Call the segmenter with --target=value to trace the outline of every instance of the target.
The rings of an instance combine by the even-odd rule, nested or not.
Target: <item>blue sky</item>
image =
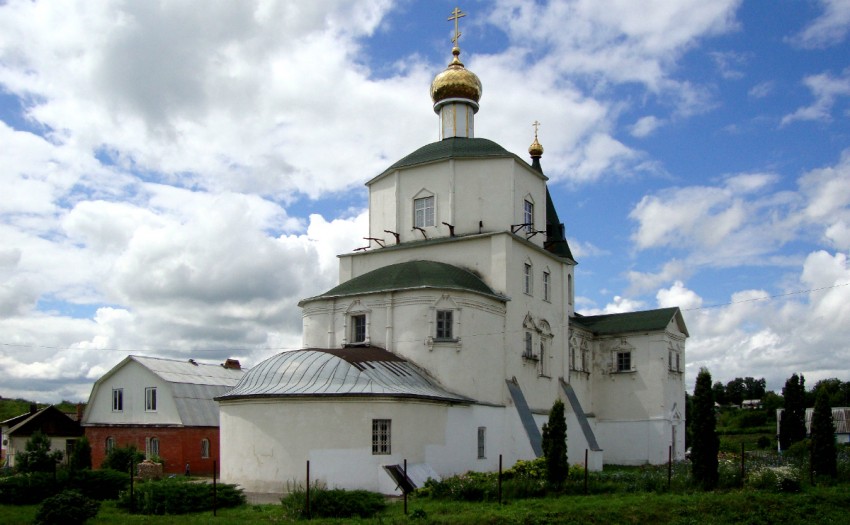
[[[281,350],[301,347],[299,300],[336,284],[336,255],[361,245],[366,229],[364,182],[420,145],[437,140],[437,124],[427,92],[431,79],[449,63],[453,25],[447,21],[455,2],[326,1],[308,2],[6,2],[0,6],[0,225],[0,395],[49,401],[86,399],[93,381],[129,353],[219,361],[236,356],[249,366]],[[848,376],[850,305],[850,0],[791,1],[609,0],[530,2],[503,0],[463,4],[461,58],[485,86],[475,132],[525,157],[538,119],[550,189],[579,264],[575,283],[580,311],[589,314],[680,305],[688,325],[687,378],[689,388],[702,365],[724,382],[739,376],[765,377],[776,390],[792,372],[803,372],[809,380]]]

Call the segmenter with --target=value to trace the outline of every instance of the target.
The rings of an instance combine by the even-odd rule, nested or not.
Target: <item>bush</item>
[[[417,490],[416,494],[425,497],[458,501],[494,501],[497,497],[498,473],[480,473],[471,471],[463,474],[446,478],[440,481],[429,479],[422,488]]]
[[[357,490],[349,491],[341,489],[327,489],[323,483],[317,482],[312,485],[310,490],[311,506],[311,515],[315,517],[342,518],[358,517],[363,518],[370,518],[385,508],[386,504],[385,499],[382,495],[364,490]],[[285,516],[290,519],[306,518],[306,488],[300,483],[287,483],[287,494],[281,500]]]
[[[56,468],[57,464],[62,460],[64,454],[60,451],[51,451],[50,444],[50,438],[46,435],[39,431],[35,431],[27,441],[25,447],[25,452],[17,453],[16,464],[16,469],[21,473],[44,472],[53,472]]]
[[[140,482],[136,485],[132,499],[128,491],[121,492],[117,504],[119,508],[142,514],[162,515],[167,514],[181,514],[211,510],[213,506],[213,485],[189,481],[184,478],[169,478],[164,480]],[[230,484],[218,484],[216,496],[217,508],[223,508],[239,506],[246,503],[246,497],[240,488]]]
[[[127,473],[132,465],[136,465],[146,458],[133,444],[126,447],[114,447],[107,455],[99,467],[102,469],[110,469]]]
[[[35,521],[35,525],[83,525],[87,520],[96,516],[99,510],[100,503],[84,496],[79,491],[67,490],[44,500],[39,509]]]
[[[48,498],[68,489],[78,491],[87,497],[98,500],[111,499],[117,499],[120,491],[126,488],[129,482],[127,474],[109,470],[93,471],[87,470],[75,471],[58,471],[55,476],[51,473],[35,473],[21,474],[0,478],[0,504],[27,505],[37,504]]]
[[[757,441],[757,446],[761,449],[765,449],[771,446],[771,439],[766,436],[760,436]]]
[[[68,467],[72,470],[92,469],[91,448],[90,443],[86,437],[82,436],[76,443],[69,458]]]
[[[748,473],[746,481],[746,486],[756,489],[774,492],[799,492],[800,488],[801,475],[799,469],[789,466],[784,466],[772,467],[766,466],[755,468]]]
[[[59,492],[59,484],[52,474],[39,472],[23,474],[0,478],[0,504],[13,505],[30,505],[37,504]]]

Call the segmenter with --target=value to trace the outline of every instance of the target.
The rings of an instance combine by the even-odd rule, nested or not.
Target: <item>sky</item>
[[[87,400],[93,382],[129,354],[220,362],[231,356],[250,367],[273,354],[301,347],[301,313],[296,302],[337,285],[337,255],[363,245],[367,230],[365,182],[408,153],[439,138],[429,93],[430,81],[450,62],[453,2],[368,0],[131,2],[96,0],[52,2],[7,0],[0,7],[0,395],[49,402]],[[672,0],[466,1],[460,23],[461,60],[484,84],[475,136],[491,139],[525,159],[538,120],[543,169],[578,265],[575,279],[578,311],[587,315],[680,306],[688,328],[686,385],[690,390],[701,366],[723,383],[742,376],[765,377],[769,389],[779,391],[791,373],[804,373],[808,386],[830,376],[850,381],[850,0]]]

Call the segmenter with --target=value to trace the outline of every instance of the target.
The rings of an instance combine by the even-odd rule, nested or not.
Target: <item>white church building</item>
[[[414,482],[466,472],[498,470],[500,455],[506,468],[518,460],[541,456],[541,429],[556,398],[566,403],[569,463],[584,463],[586,450],[591,469],[604,464],[657,464],[684,458],[685,344],[688,333],[678,308],[584,317],[574,312],[575,262],[548,190],[540,160],[543,150],[535,135],[528,162],[490,140],[474,137],[474,120],[482,90],[481,81],[459,61],[460,48],[453,47],[453,61],[432,82],[431,93],[440,124],[440,140],[417,149],[368,181],[370,248],[340,255],[339,286],[303,301],[303,349],[280,353],[251,368],[234,388],[220,398],[221,479],[255,492],[282,492],[287,482],[304,481],[309,460],[311,478],[335,487],[396,493],[396,484],[384,468],[405,462]]]

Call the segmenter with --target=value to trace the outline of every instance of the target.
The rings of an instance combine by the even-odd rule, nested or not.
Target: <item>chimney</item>
[[[81,422],[83,417],[84,405],[81,403],[77,403],[76,408],[76,418],[77,422]]]
[[[239,361],[240,360],[228,358],[222,365],[225,369],[240,370],[241,370],[241,365]]]

